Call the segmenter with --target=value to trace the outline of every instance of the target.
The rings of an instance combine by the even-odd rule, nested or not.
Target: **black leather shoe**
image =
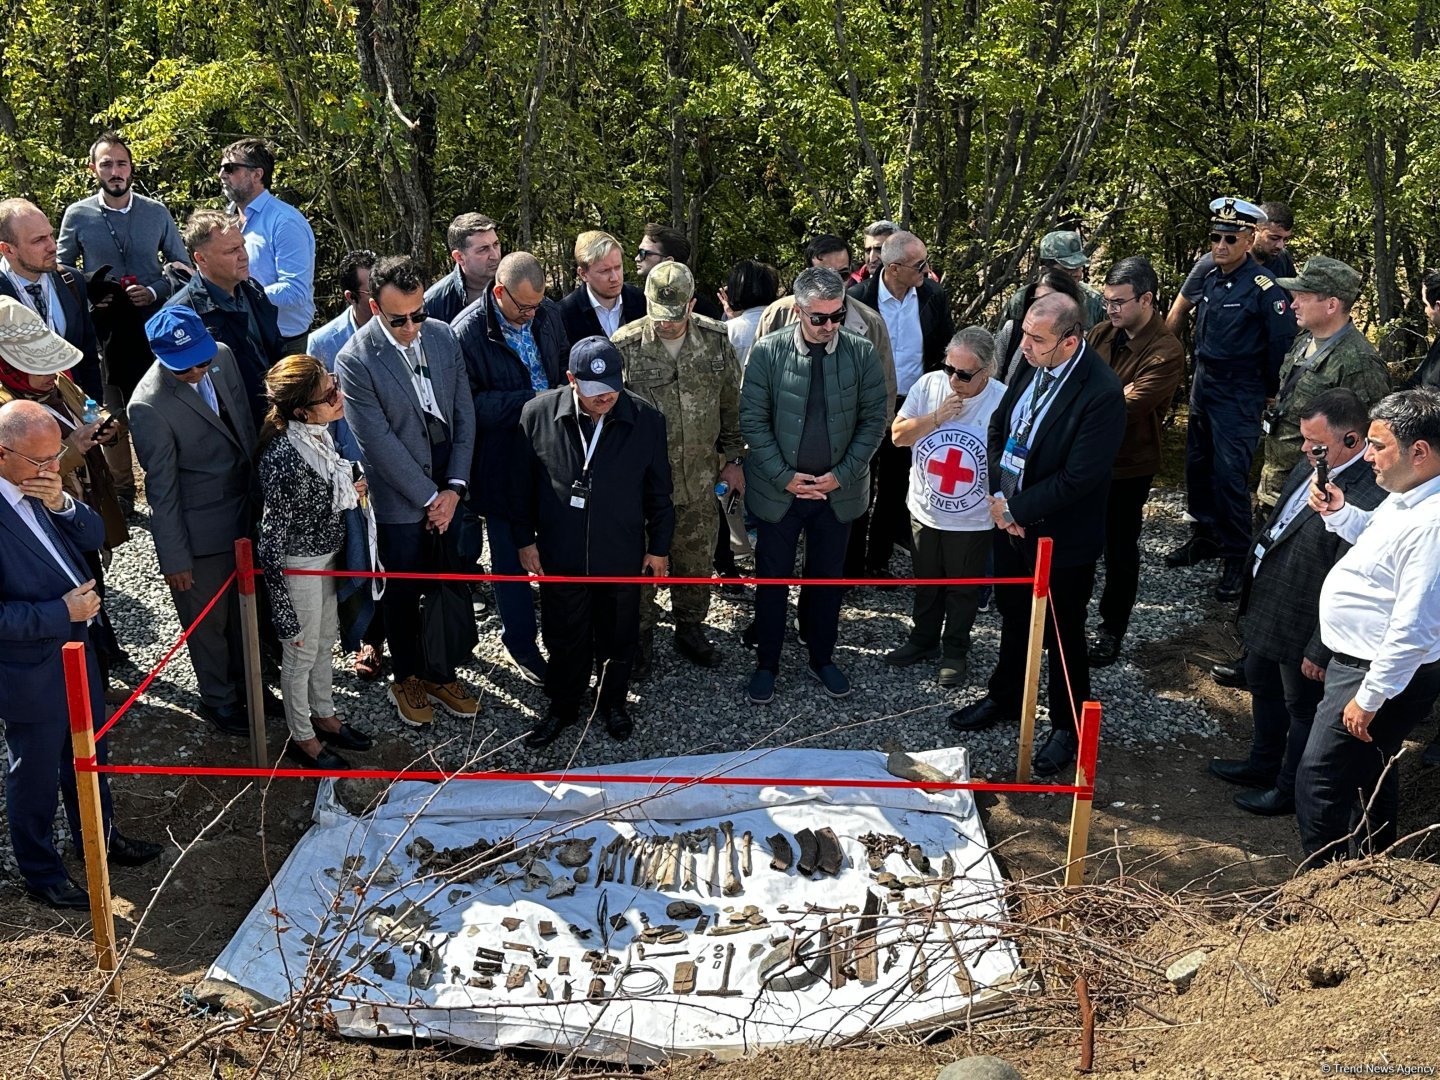
[[[1105,630],[1099,630],[1091,639],[1088,645],[1088,657],[1091,668],[1105,667],[1114,664],[1118,659],[1121,641],[1117,636]]]
[[[217,706],[208,706],[201,703],[199,710],[202,717],[214,725],[224,734],[241,737],[248,737],[250,733],[250,725],[244,711],[235,705]]]
[[[55,909],[72,909],[81,910],[90,908],[88,893],[73,882],[68,880],[56,885],[38,887],[27,884],[25,890],[28,896]]]
[[[928,660],[933,660],[939,658],[941,651],[938,645],[926,648],[908,641],[883,656],[883,661],[891,666],[904,667]]]
[[[1220,557],[1219,543],[1206,535],[1194,534],[1185,544],[1166,555],[1164,560],[1167,567],[1176,568],[1194,566]]]
[[[623,741],[629,738],[633,730],[633,723],[626,705],[615,705],[602,710],[602,715],[604,726],[609,737],[616,741]]]
[[[368,751],[373,745],[373,738],[367,733],[353,727],[347,722],[343,722],[338,732],[316,728],[315,733],[322,743],[354,751]]]
[[[1041,749],[1036,752],[1032,762],[1032,772],[1038,777],[1048,777],[1056,775],[1075,762],[1078,748],[1078,739],[1075,733],[1069,730],[1053,729]]]
[[[635,652],[631,672],[631,678],[637,680],[645,679],[650,675],[653,669],[653,630],[642,630]]]
[[[1210,672],[1213,681],[1219,685],[1224,687],[1242,690],[1248,689],[1248,682],[1245,676],[1243,664],[1243,659],[1238,659],[1232,664],[1216,664],[1211,667]]]
[[[523,741],[526,746],[532,749],[544,748],[554,742],[565,729],[573,723],[573,719],[564,718],[550,712],[536,723],[535,727],[524,737]]]
[[[685,623],[677,626],[674,637],[675,650],[692,663],[702,668],[713,668],[719,664],[719,655],[713,644],[706,637],[700,625],[691,623]]]
[[[144,865],[158,858],[163,850],[162,846],[156,843],[123,836],[116,831],[112,831],[108,846],[108,857],[110,862],[127,867],[136,867]]]
[[[1242,592],[1242,586],[1245,567],[1245,560],[1240,558],[1225,558],[1222,575],[1214,591],[1215,598],[1222,602],[1233,602],[1239,600]]]
[[[1275,779],[1273,773],[1267,773],[1253,767],[1248,760],[1224,759],[1211,759],[1208,769],[1212,775],[1228,783],[1262,790],[1271,788]]]
[[[337,753],[323,746],[318,754],[312,757],[293,742],[288,742],[285,751],[285,755],[303,768],[331,771],[349,770],[351,766],[347,760]]]
[[[965,706],[951,714],[947,719],[951,728],[960,731],[976,731],[983,730],[1001,722],[1018,722],[1018,715],[1007,710],[988,696],[977,702]]]
[[[1285,795],[1277,789],[1271,788],[1263,791],[1246,791],[1235,794],[1232,799],[1236,806],[1250,813],[1262,816],[1285,816],[1294,814],[1296,806],[1293,796]]]

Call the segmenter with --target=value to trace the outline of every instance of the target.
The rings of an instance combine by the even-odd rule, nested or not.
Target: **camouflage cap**
[[[1305,263],[1299,275],[1292,278],[1278,278],[1276,283],[1289,292],[1304,292],[1326,297],[1334,296],[1347,305],[1353,304],[1360,294],[1362,279],[1360,273],[1342,261],[1324,256],[1314,256]]]
[[[695,288],[694,278],[688,266],[677,261],[671,260],[660,263],[652,268],[645,280],[645,292],[648,314],[653,319],[669,321],[686,318]]]
[[[1042,238],[1039,248],[1039,257],[1041,261],[1053,262],[1071,269],[1087,266],[1090,260],[1084,249],[1083,239],[1079,233],[1074,231],[1056,231],[1048,233]]]

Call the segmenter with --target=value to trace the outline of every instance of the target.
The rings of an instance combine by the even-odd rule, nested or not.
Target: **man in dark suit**
[[[166,306],[185,306],[196,312],[217,342],[226,344],[234,358],[250,399],[251,410],[257,426],[266,409],[264,374],[284,355],[278,321],[278,310],[259,283],[251,277],[243,232],[238,218],[209,208],[194,212],[181,232],[197,271],[186,286],[176,291]]]
[[[371,273],[371,307],[375,317],[358,330],[336,357],[335,372],[345,390],[348,421],[367,463],[370,496],[375,511],[379,557],[389,571],[430,573],[454,570],[458,564],[452,520],[469,487],[475,436],[475,414],[460,348],[449,325],[427,316],[422,278],[409,257],[379,259]],[[393,681],[389,694],[402,722],[421,728],[433,722],[433,704],[458,717],[471,718],[478,712],[478,700],[458,681],[453,664],[427,669],[420,642],[422,582],[391,580],[381,602],[393,659]]]
[[[927,246],[913,233],[898,230],[884,238],[881,255],[882,269],[849,288],[849,295],[880,314],[887,328],[894,365],[897,396],[889,413],[894,416],[920,375],[939,369],[955,329],[947,297],[937,281],[928,276],[929,267]],[[874,506],[870,517],[860,517],[852,527],[851,550],[866,536],[865,571],[869,576],[886,576],[894,543],[910,546],[909,519],[905,505],[911,465],[911,449],[894,446],[888,430],[872,464]]]
[[[29,895],[55,908],[87,908],[89,895],[71,880],[55,847],[53,833],[57,788],[61,791],[73,840],[78,844],[80,827],[61,647],[71,641],[84,643],[93,724],[104,720],[103,685],[89,629],[106,618],[82,554],[103,544],[104,527],[99,515],[64,492],[56,470],[63,448],[58,424],[41,404],[19,400],[0,407],[0,683],[6,688],[0,706],[10,765],[6,779],[6,801],[12,847]],[[114,828],[108,783],[100,776],[101,808],[111,861],[132,867],[148,862],[161,854],[158,845],[125,837]],[[106,761],[104,740],[97,747],[97,760]]]
[[[1293,468],[1264,527],[1252,541],[1241,603],[1246,651],[1244,667],[1252,698],[1254,737],[1247,759],[1212,759],[1208,770],[1219,779],[1251,789],[1235,794],[1233,802],[1242,809],[1265,816],[1294,813],[1295,776],[1324,689],[1323,676],[1332,654],[1321,640],[1317,614],[1321,587],[1329,570],[1350,545],[1325,528],[1323,519],[1306,504],[1317,461],[1325,461],[1331,482],[1344,491],[1345,501],[1372,511],[1386,496],[1363,457],[1368,419],[1366,404],[1349,388],[1336,388],[1318,395],[1301,412],[1302,457]]]
[[[599,334],[611,339],[620,326],[645,317],[647,308],[642,289],[624,282],[623,251],[619,242],[611,234],[592,230],[580,234],[575,245],[576,270],[580,285],[558,303],[558,308],[568,341],[572,344]]]
[[[515,498],[524,493],[517,487],[521,408],[535,395],[562,385],[570,348],[554,306],[542,303],[545,277],[541,264],[528,252],[513,252],[503,258],[483,296],[464,309],[451,323],[462,354],[475,411],[476,429],[469,511],[484,518],[493,574],[518,574],[522,572],[510,525]],[[538,645],[535,611],[530,586],[522,582],[494,582],[494,590],[506,653],[521,677],[534,685],[544,685],[546,664]]]
[[[256,426],[234,356],[211,336],[198,314],[186,306],[164,306],[145,326],[156,360],[137,385],[127,410],[137,456],[145,473],[152,532],[161,573],[170,589],[182,625],[191,625],[235,569],[234,542],[250,534]],[[250,728],[240,705],[244,676],[239,610],[234,591],[228,589],[186,642],[200,687],[201,714],[228,735],[247,736]]]
[[[1054,617],[1045,626],[1051,733],[1034,758],[1033,769],[1037,776],[1053,776],[1074,761],[1077,749],[1076,709],[1092,695],[1084,626],[1098,559],[1103,550],[1107,495],[1113,464],[1125,434],[1126,403],[1119,379],[1095,352],[1083,344],[1084,315],[1072,298],[1056,292],[1036,301],[1023,319],[1022,351],[1028,364],[1011,383],[992,416],[988,439],[992,516],[996,524],[994,573],[1001,578],[1034,574],[1038,538],[1049,537],[1053,541],[1049,603]],[[1025,676],[1031,590],[1017,586],[999,586],[994,597],[1003,622],[999,655],[986,698],[952,713],[948,722],[959,731],[976,731],[1000,722],[1018,722]]]
[[[70,373],[86,394],[99,403],[104,400],[104,382],[98,337],[91,317],[84,279],[76,268],[57,264],[55,233],[46,215],[34,203],[19,198],[0,201],[0,295],[10,295],[37,312],[50,328],[81,351],[82,359]]]

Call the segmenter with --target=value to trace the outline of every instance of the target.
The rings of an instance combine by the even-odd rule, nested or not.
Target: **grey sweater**
[[[60,227],[57,256],[62,263],[81,267],[88,275],[106,265],[112,266],[110,277],[117,280],[124,275],[133,275],[156,294],[157,301],[163,303],[171,294],[170,284],[163,275],[160,254],[167,261],[178,261],[189,265],[190,261],[174,220],[164,204],[133,192],[129,212],[104,211],[99,193],[72,204],[66,210]]]

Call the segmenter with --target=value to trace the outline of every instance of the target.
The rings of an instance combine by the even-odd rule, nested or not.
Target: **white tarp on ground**
[[[703,1052],[730,1056],[784,1043],[832,1043],[865,1032],[922,1031],[983,1007],[1020,976],[1017,950],[994,929],[1005,921],[1001,880],[969,793],[890,788],[605,784],[489,782],[397,783],[386,803],[366,817],[350,816],[322,784],[314,822],[208,973],[209,977],[279,1001],[330,974],[329,1003],[341,1033],[361,1037],[411,1035],[490,1048],[525,1045],[638,1064]],[[529,877],[512,861],[474,883],[424,875],[407,849],[418,836],[442,850],[487,841],[594,837],[595,856],[616,837],[655,836],[718,826],[723,819],[754,838],[751,872],[737,897],[710,896],[702,879],[694,892],[648,890],[623,881],[595,882],[597,857],[588,862],[589,881],[552,900],[534,877],[573,874],[551,857]],[[760,966],[794,935],[814,949],[825,913],[804,915],[806,905],[862,908],[868,889],[885,899],[859,838],[867,834],[898,836],[921,847],[937,876],[948,854],[956,873],[943,894],[898,853],[890,854],[883,869],[911,880],[903,902],[884,902],[874,930],[879,972],[876,980],[832,986],[828,974],[803,990],[761,989]],[[881,752],[777,750],[642,761],[589,770],[595,774],[838,779],[893,781]],[[836,878],[771,870],[766,836],[827,827],[839,837],[847,860]],[[699,905],[713,929],[753,904],[770,924],[723,937],[694,933],[696,919],[667,919],[666,905],[681,898]],[[670,992],[676,963],[697,961],[696,991],[718,989],[727,947],[734,946],[727,996]],[[966,753],[958,747],[914,756],[957,779],[969,779]],[[601,949],[617,958],[600,1000],[586,1000],[594,975],[583,955]],[[502,951],[506,962],[489,989],[474,985],[477,947]],[[638,937],[647,928],[678,922],[687,935],[681,943],[647,945],[648,959],[639,958]],[[507,974],[522,963],[531,969],[521,986],[507,990]],[[624,926],[613,930],[599,915],[624,916]],[[697,877],[708,877],[708,855],[701,854]],[[555,934],[541,938],[540,922],[553,922]],[[830,917],[856,928],[857,914]],[[415,972],[429,956],[434,976]],[[506,916],[522,920],[513,930],[501,925]],[[504,947],[531,944],[538,954]],[[957,955],[967,971],[956,979]]]

